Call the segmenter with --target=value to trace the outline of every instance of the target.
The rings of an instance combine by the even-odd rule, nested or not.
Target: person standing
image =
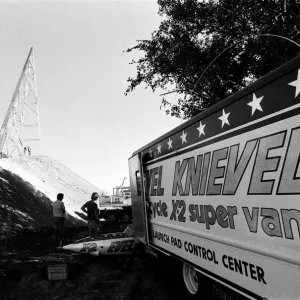
[[[100,217],[99,216],[98,207],[96,201],[99,197],[99,195],[97,192],[93,192],[91,196],[91,200],[85,203],[81,208],[82,211],[87,214],[88,224],[89,230],[89,234],[91,238],[95,238],[99,233],[98,227],[99,228],[100,227],[99,220]]]
[[[66,214],[65,207],[63,202],[64,195],[63,193],[59,193],[58,195],[57,193],[57,199],[52,205],[53,209],[53,213],[55,228],[55,247],[62,246],[62,242],[64,235],[64,228],[65,212]]]

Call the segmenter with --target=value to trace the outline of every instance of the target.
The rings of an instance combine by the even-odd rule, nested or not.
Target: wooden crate
[[[68,268],[67,264],[50,264],[52,265],[47,265],[48,280],[52,281],[57,280],[66,280],[68,277]]]

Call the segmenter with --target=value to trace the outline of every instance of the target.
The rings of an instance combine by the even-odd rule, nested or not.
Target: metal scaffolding
[[[12,156],[21,155],[19,156],[41,153],[42,151],[39,116],[36,82],[33,47],[31,48],[23,68],[8,109],[0,130],[0,151],[1,157],[6,156]]]

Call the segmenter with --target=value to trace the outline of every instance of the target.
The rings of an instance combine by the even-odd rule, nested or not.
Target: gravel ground
[[[0,253],[0,300],[11,299],[97,299],[125,299],[148,300],[152,299],[159,300],[170,300],[174,299],[169,292],[171,285],[168,275],[168,269],[162,261],[156,259],[152,259],[141,254],[132,260],[129,256],[109,256],[95,257],[83,255],[74,255],[74,263],[68,263],[68,277],[66,280],[52,281],[48,281],[47,266],[48,262],[44,261],[45,256],[49,255],[49,251],[53,242],[52,236],[23,235],[15,238],[12,242],[5,247],[5,252]]]
[[[131,267],[128,267],[129,257],[108,257],[96,258],[84,256],[77,256],[75,260],[75,264],[68,264],[68,268],[69,274],[67,280],[53,281],[48,280],[46,265],[44,263],[23,261],[16,259],[3,259],[0,268],[0,283],[1,287],[0,298],[3,299],[104,299],[154,299],[169,300],[173,299],[166,288],[159,272],[159,266],[154,265],[144,258],[135,258]]]

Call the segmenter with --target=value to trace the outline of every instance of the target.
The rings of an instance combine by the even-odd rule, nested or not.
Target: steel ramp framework
[[[40,154],[42,150],[40,135],[40,128],[36,82],[33,47],[31,48],[23,68],[8,109],[0,130],[0,151],[1,157],[6,156],[21,156],[31,154]],[[30,149],[28,153],[28,148]]]

